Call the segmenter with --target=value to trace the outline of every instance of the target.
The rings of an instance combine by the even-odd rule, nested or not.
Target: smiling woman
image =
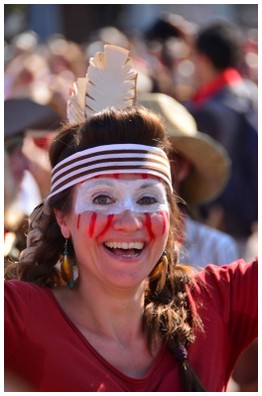
[[[173,251],[176,241],[167,242],[169,229],[170,213],[172,213],[172,221],[173,233],[176,234],[179,223],[179,212],[171,190],[169,162],[163,147],[166,140],[164,128],[156,116],[143,108],[133,106],[126,110],[113,108],[97,113],[83,124],[79,124],[77,128],[67,124],[56,139],[51,149],[50,159],[54,170],[52,182],[57,184],[57,172],[63,175],[65,166],[70,185],[74,181],[73,189],[60,186],[57,192],[53,187],[44,205],[52,208],[57,220],[59,235],[69,240],[70,255],[76,261],[80,274],[83,267],[87,271],[86,259],[87,255],[92,263],[98,262],[101,274],[105,280],[105,274],[114,268],[120,273],[122,271],[119,265],[113,266],[112,255],[126,259],[126,255],[120,255],[121,251],[119,247],[115,248],[115,244],[135,243],[143,247],[136,250],[136,254],[128,259],[134,263],[140,257],[139,268],[145,278],[150,274],[165,249],[172,263]],[[113,161],[111,156],[109,170],[103,166],[102,176],[97,169],[91,178],[87,168],[97,161],[94,152],[98,152],[99,162],[102,153],[114,151],[116,156],[124,155],[121,160],[126,158],[129,149],[129,162],[133,152],[138,159],[131,169],[126,166],[126,162]],[[31,270],[28,265],[22,269],[24,276],[42,277],[40,267],[46,272],[46,266],[41,267],[35,256]],[[91,165],[86,160],[76,167],[72,163],[79,152],[82,157],[93,153]],[[110,144],[113,133],[119,135],[117,144]],[[91,150],[95,134],[99,150]],[[161,164],[161,172],[155,169],[156,160]],[[83,181],[78,181],[87,170],[88,174]],[[53,261],[54,266],[58,259],[57,254]],[[75,173],[75,179],[71,180],[71,173]],[[141,265],[142,258],[148,265]],[[101,131],[101,125],[106,125],[105,129]],[[44,254],[40,249],[39,258]],[[132,277],[139,276],[134,271]],[[102,252],[102,257],[98,256],[98,252]],[[56,273],[56,267],[54,267],[54,277]],[[95,131],[100,127],[99,134]],[[38,268],[33,264],[38,262]],[[99,246],[104,248],[98,251]],[[108,163],[108,159],[102,158]],[[108,263],[104,269],[104,263]]]
[[[68,123],[62,127],[50,149],[50,159],[53,171],[50,195],[30,215],[26,248],[15,266],[7,268],[6,295],[5,361],[7,372],[17,376],[36,391],[49,392],[115,392],[119,391],[142,392],[197,391],[224,391],[238,355],[256,336],[255,282],[256,266],[240,261],[225,267],[210,266],[197,274],[176,262],[181,239],[181,218],[172,184],[168,156],[169,144],[164,126],[158,116],[146,109],[135,105],[134,73],[130,71],[130,61],[125,50],[117,47],[106,47],[106,55],[100,54],[92,59],[89,78],[80,79],[69,102]],[[113,68],[114,82],[112,96],[106,88],[102,108],[93,102],[101,76],[107,68]],[[123,77],[123,69],[127,68],[127,96],[118,88],[119,74]],[[92,73],[99,64],[99,74]],[[244,299],[239,293],[245,289]],[[213,335],[219,330],[219,338]]]

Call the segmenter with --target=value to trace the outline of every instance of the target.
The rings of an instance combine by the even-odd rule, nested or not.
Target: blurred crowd
[[[190,103],[198,92],[200,83],[196,60],[195,42],[199,27],[178,15],[167,13],[163,13],[144,31],[131,35],[112,26],[108,26],[93,32],[88,42],[79,44],[69,40],[61,34],[50,37],[48,41],[42,43],[34,31],[25,31],[6,43],[4,48],[5,74],[4,84],[5,94],[5,248],[5,257],[12,260],[17,260],[21,251],[25,246],[25,238],[27,217],[36,205],[48,194],[50,180],[50,166],[48,160],[48,149],[56,133],[57,126],[66,120],[66,105],[69,93],[68,89],[77,78],[85,76],[89,59],[106,44],[114,44],[128,49],[138,72],[137,93],[164,93],[190,109]],[[195,219],[218,230],[225,231],[239,243],[241,255],[248,259],[257,254],[257,217],[251,218],[248,231],[236,235],[225,227],[226,210],[223,218],[223,200],[212,207],[192,208]],[[257,104],[258,62],[258,50],[257,33],[255,29],[239,28],[243,55],[238,66],[238,72],[247,84],[253,103]],[[250,378],[244,380],[247,375],[239,365],[232,390],[252,391],[252,380],[256,385],[256,373],[250,373]],[[248,174],[248,178],[254,178],[257,184],[256,174]],[[241,197],[234,196],[235,201]],[[241,210],[245,211],[245,204]],[[32,117],[39,113],[37,118]]]
[[[145,30],[131,36],[112,26],[105,27],[93,32],[90,36],[90,41],[79,44],[68,40],[61,34],[51,36],[47,42],[41,43],[36,33],[32,31],[27,31],[16,36],[5,45],[5,98],[27,96],[42,104],[53,104],[64,117],[68,85],[78,76],[83,76],[86,72],[88,59],[107,43],[118,45],[130,50],[132,58],[135,59],[135,66],[139,71],[138,89],[147,92],[153,91],[166,93],[183,103],[191,99],[197,88],[195,76],[194,37],[198,30],[196,25],[187,21],[182,16],[163,12],[159,18]],[[243,40],[242,44],[244,55],[239,68],[242,76],[257,85],[258,79],[258,52],[257,31],[253,29],[242,28]]]

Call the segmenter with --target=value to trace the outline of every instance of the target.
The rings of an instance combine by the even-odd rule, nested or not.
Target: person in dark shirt
[[[224,21],[218,21],[204,27],[198,32],[195,42],[195,59],[197,91],[191,101],[186,106],[196,120],[198,129],[210,135],[225,147],[232,161],[232,173],[228,184],[220,197],[215,201],[203,208],[203,212],[212,219],[212,213],[220,213],[219,220],[217,226],[239,240],[240,253],[245,254],[246,239],[250,236],[258,218],[258,147],[257,124],[257,90],[249,87],[254,85],[241,77],[241,65],[243,60],[242,41],[242,36],[239,30],[234,24]]]

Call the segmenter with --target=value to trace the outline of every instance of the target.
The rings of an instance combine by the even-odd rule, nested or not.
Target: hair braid
[[[27,233],[27,247],[21,252],[18,265],[17,263],[17,274],[13,273],[12,266],[7,266],[5,275],[6,279],[17,277],[21,280],[32,282],[41,285],[45,285],[49,287],[54,287],[59,284],[63,284],[60,273],[55,266],[61,253],[61,247],[63,244],[63,240],[58,226],[54,219],[54,214],[49,212],[49,208],[42,202],[33,211],[29,218],[29,225]]]
[[[148,333],[148,341],[151,348],[157,339],[157,335],[160,333],[165,343],[178,363],[183,387],[184,391],[206,391],[187,360],[187,346],[195,340],[194,330],[196,326],[201,324],[198,318],[194,317],[188,299],[188,285],[190,285],[190,269],[180,265],[175,265],[170,254],[161,257],[158,263],[150,275],[149,284],[145,301],[144,324]],[[163,285],[163,276],[166,282]],[[168,263],[164,264],[167,259]],[[162,271],[166,271],[164,275]]]

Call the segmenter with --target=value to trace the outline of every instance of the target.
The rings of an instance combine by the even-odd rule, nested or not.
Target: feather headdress
[[[123,48],[111,45],[104,45],[104,52],[97,52],[94,57],[90,59],[90,63],[85,78],[78,78],[76,82],[71,90],[67,108],[67,115],[69,122],[81,122],[85,121],[86,117],[110,107],[114,107],[125,108],[130,107],[135,103],[137,73],[133,69],[133,64],[132,59],[128,56],[129,52]]]

